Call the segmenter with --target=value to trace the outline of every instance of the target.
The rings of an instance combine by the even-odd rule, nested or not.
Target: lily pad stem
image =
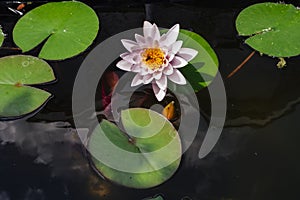
[[[3,50],[1,49],[6,50],[12,50],[21,51],[21,49],[17,47],[0,47],[0,50]]]
[[[250,59],[251,58],[252,58],[255,53],[255,51],[252,51],[254,52],[250,52],[252,53],[239,65],[226,77],[229,78],[231,77],[245,65]]]

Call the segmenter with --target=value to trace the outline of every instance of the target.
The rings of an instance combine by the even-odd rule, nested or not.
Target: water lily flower
[[[161,35],[156,24],[152,24],[145,20],[143,28],[143,32],[144,36],[135,33],[135,41],[124,39],[120,41],[128,51],[119,56],[123,59],[117,63],[117,67],[123,70],[137,73],[133,79],[131,85],[133,87],[142,84],[147,84],[152,83],[152,87],[156,98],[160,101],[165,97],[167,89],[167,78],[177,84],[183,85],[186,84],[185,78],[178,69],[187,65],[189,61],[193,59],[199,52],[190,48],[182,48],[183,41],[176,41],[179,33],[179,24],[174,25],[167,33]]]

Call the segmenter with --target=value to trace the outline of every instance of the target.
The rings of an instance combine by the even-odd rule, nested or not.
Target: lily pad
[[[290,4],[276,3],[260,3],[248,7],[243,10],[238,16],[236,20],[236,27],[239,35],[244,36],[250,36],[244,41],[254,49],[264,54],[275,57],[287,57],[296,56],[300,54],[300,36],[300,10],[294,6]]]
[[[36,88],[31,87],[28,85],[34,85],[38,84],[45,83],[55,80],[55,77],[51,67],[44,61],[38,58],[32,56],[18,55],[14,55],[0,58],[0,117],[5,118],[18,117],[30,113],[38,108],[47,101],[51,94],[43,90]]]
[[[203,88],[208,86],[216,75],[218,70],[218,64],[219,66],[218,59],[216,54],[207,41],[202,37],[196,33],[189,31],[181,29],[179,34],[178,39],[183,41],[183,47],[192,48],[198,51],[197,55],[194,59],[190,61],[189,65],[179,69],[189,82],[195,91],[198,91]]]
[[[162,183],[169,179],[177,169],[180,163],[181,157],[181,144],[179,136],[172,124],[164,117],[154,111],[142,108],[131,108],[121,112],[121,118],[123,126],[127,133],[127,135],[114,124],[104,119],[94,130],[89,141],[88,148],[92,156],[95,167],[103,176],[112,181],[124,186],[135,188],[148,188],[153,187]]]
[[[54,2],[45,4],[32,10],[22,17],[16,24],[13,31],[13,37],[14,41],[22,50],[24,52],[31,50],[40,44],[44,42],[43,46],[39,54],[39,57],[49,60],[59,60],[68,58],[76,55],[84,51],[87,47],[91,45],[98,32],[99,26],[99,21],[97,16],[93,9],[83,3],[74,1],[67,1],[65,2]]]
[[[0,47],[1,47],[4,40],[4,34],[1,28],[1,25],[0,28]]]

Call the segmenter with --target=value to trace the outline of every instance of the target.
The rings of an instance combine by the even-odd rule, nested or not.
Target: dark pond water
[[[258,1],[226,1],[226,4],[215,1],[180,1],[174,0],[163,3],[155,2],[142,3],[135,1],[119,1],[87,2],[96,10],[101,21],[101,31],[92,47],[86,52],[77,57],[60,62],[51,62],[59,82],[52,85],[42,87],[55,95],[42,110],[36,114],[22,119],[11,121],[0,121],[0,200],[27,200],[62,199],[66,200],[81,199],[138,200],[162,193],[167,200],[178,200],[188,197],[194,200],[229,200],[233,199],[250,200],[299,199],[300,173],[300,125],[299,121],[300,113],[300,57],[288,59],[288,66],[283,69],[276,69],[277,60],[257,54],[234,76],[229,79],[225,78],[252,50],[242,43],[242,38],[237,37],[234,25],[234,20],[241,9]],[[143,190],[130,189],[113,184],[98,177],[90,167],[88,160],[84,155],[81,145],[73,126],[72,113],[72,89],[76,74],[83,60],[91,49],[108,37],[131,28],[141,27],[145,19],[155,22],[162,27],[170,27],[176,23],[180,23],[181,27],[201,34],[214,47],[220,62],[220,73],[224,78],[228,101],[226,124],[221,137],[214,149],[208,156],[201,160],[197,156],[203,137],[201,133],[205,127],[200,126],[198,136],[183,158],[180,168],[170,180],[155,188]],[[18,17],[1,5],[0,14],[0,23],[6,33],[10,33]],[[197,94],[203,113],[210,113],[210,100],[206,88]],[[0,49],[1,56],[20,53],[14,50]],[[9,34],[4,46],[13,46],[11,38]],[[294,5],[300,5],[300,1],[294,1]],[[37,54],[34,50],[31,54]]]

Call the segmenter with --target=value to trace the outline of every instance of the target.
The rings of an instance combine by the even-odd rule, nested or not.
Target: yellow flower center
[[[160,68],[163,63],[164,63],[165,57],[164,52],[159,48],[148,48],[147,50],[146,48],[142,54],[142,60],[145,65],[147,65],[147,67],[153,70],[156,69]]]

